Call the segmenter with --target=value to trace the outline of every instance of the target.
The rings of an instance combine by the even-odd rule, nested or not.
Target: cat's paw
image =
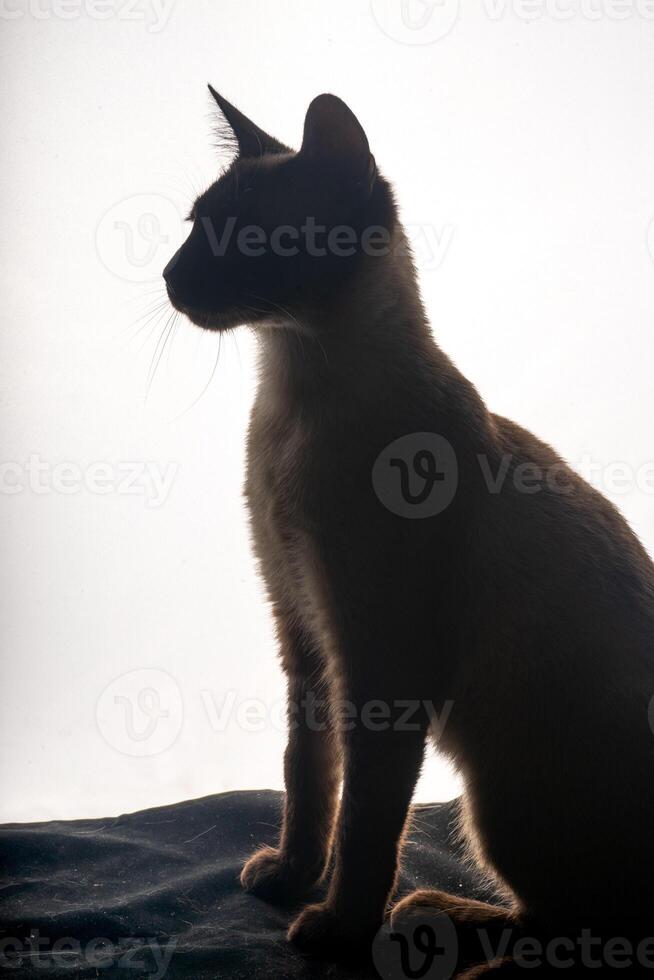
[[[378,925],[365,925],[353,918],[340,915],[327,903],[320,903],[306,907],[290,926],[287,937],[298,949],[307,954],[334,959],[368,954]]]
[[[311,890],[318,876],[296,868],[280,850],[270,847],[265,847],[253,855],[245,864],[240,875],[240,881],[244,890],[272,903],[285,903],[306,895]]]

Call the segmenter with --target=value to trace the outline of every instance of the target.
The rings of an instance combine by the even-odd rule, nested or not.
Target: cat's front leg
[[[398,730],[393,721],[388,731],[370,731],[360,715],[355,728],[344,736],[345,779],[335,844],[335,868],[325,902],[307,907],[291,925],[288,938],[306,952],[334,956],[366,948],[382,923],[387,903],[395,882],[399,843],[424,753],[425,727],[421,722],[415,731]]]
[[[246,890],[269,901],[287,902],[305,896],[321,877],[328,859],[340,780],[340,763],[337,743],[331,722],[324,686],[320,682],[322,665],[318,656],[299,633],[282,620],[279,628],[283,663],[288,677],[288,705],[289,735],[284,762],[286,794],[279,846],[262,848],[248,860],[241,873],[241,883]]]

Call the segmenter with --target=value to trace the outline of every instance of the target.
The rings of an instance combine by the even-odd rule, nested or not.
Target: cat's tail
[[[415,891],[399,902],[392,911],[391,927],[411,936],[432,922],[435,937],[449,939],[454,928],[456,935],[458,962],[457,980],[476,980],[497,975],[528,978],[534,972],[538,977],[587,976],[626,974],[627,978],[645,977],[654,980],[654,923],[631,920],[621,928],[619,923],[570,928],[570,925],[544,929],[524,915],[518,907],[501,907],[438,891]]]
[[[517,907],[502,907],[437,890],[416,890],[397,903],[391,912],[391,929],[414,937],[427,926],[431,926],[435,939],[441,942],[445,940],[449,948],[455,933],[459,968],[484,961],[486,965],[511,961],[504,954],[509,953],[521,930],[521,919]]]

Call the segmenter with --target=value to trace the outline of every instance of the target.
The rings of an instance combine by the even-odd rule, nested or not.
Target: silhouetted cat
[[[474,388],[437,347],[429,330],[390,186],[378,172],[362,127],[344,103],[330,94],[317,97],[308,109],[299,153],[271,138],[212,90],[239,152],[228,170],[194,203],[192,232],[164,272],[171,302],[199,326],[217,330],[253,323],[261,344],[259,385],[248,437],[247,497],[258,558],[277,624],[282,660],[288,679],[290,735],[285,760],[286,804],[279,848],[256,852],[242,871],[243,887],[268,899],[300,898],[323,875],[330,878],[326,899],[301,911],[288,936],[305,950],[334,953],[369,941],[382,922],[394,886],[400,841],[430,730],[464,778],[462,829],[476,862],[495,879],[507,900],[500,909],[437,892],[417,892],[395,906],[394,920],[432,908],[445,910],[460,926],[483,922],[574,935],[581,927],[637,933],[654,911],[654,738],[647,715],[654,688],[654,567],[618,511],[563,463],[553,450],[513,423],[490,413]]]

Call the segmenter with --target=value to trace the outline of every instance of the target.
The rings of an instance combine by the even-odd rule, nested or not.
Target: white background
[[[165,5],[33,0],[3,0],[3,118],[2,382],[2,553],[1,820],[107,815],[229,789],[281,786],[284,737],[278,718],[283,689],[268,613],[252,562],[241,497],[244,433],[254,385],[253,344],[246,331],[224,341],[212,382],[218,339],[179,321],[145,402],[148,372],[164,320],[139,328],[137,320],[157,298],[158,274],[184,233],[179,223],[193,196],[218,173],[207,80],[280,139],[297,146],[307,104],[319,92],[334,91],[348,102],[364,124],[381,170],[395,182],[405,219],[441,246],[419,257],[423,292],[436,337],[495,410],[513,417],[555,445],[570,462],[627,463],[632,487],[618,494],[615,471],[596,473],[652,552],[654,548],[654,478],[640,467],[654,459],[651,421],[654,287],[654,156],[654,5],[628,0],[548,0],[519,7],[508,0],[447,0],[435,5],[395,0],[275,0],[165,0]],[[121,490],[116,468],[127,462],[152,463],[175,478],[165,500]],[[458,786],[444,764],[430,758],[417,794],[421,800],[449,798]],[[93,463],[113,466],[100,494]],[[30,458],[42,467],[35,481],[25,468]]]

